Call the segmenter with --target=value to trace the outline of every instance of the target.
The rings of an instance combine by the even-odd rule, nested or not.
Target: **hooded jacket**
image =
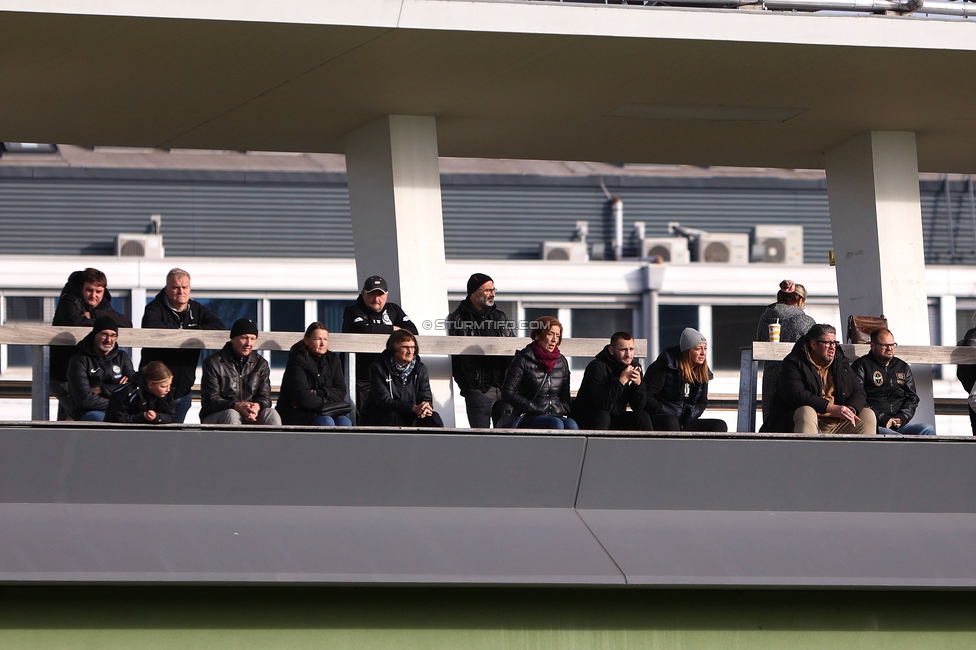
[[[400,306],[388,301],[380,312],[375,312],[366,305],[360,293],[354,305],[348,306],[344,311],[342,333],[372,333],[391,334],[394,330],[394,326],[407,330],[416,335],[419,333],[417,327],[404,312]],[[356,379],[360,382],[367,382],[369,377],[371,365],[379,358],[379,354],[357,353],[356,358]]]
[[[417,417],[411,408],[425,401],[432,404],[433,400],[428,371],[418,355],[413,369],[407,378],[405,383],[401,383],[393,374],[389,365],[394,357],[391,351],[385,349],[371,365],[369,370],[370,386],[368,402],[363,412],[363,424],[368,425],[393,426],[409,426]]]
[[[232,346],[232,342],[228,341],[221,350],[211,355],[204,361],[201,385],[201,419],[217,412],[233,408],[233,403],[249,401],[258,403],[262,409],[271,408],[270,385],[270,369],[268,363],[260,354],[252,350],[244,359],[242,368],[238,367],[238,357]]]
[[[570,412],[570,370],[566,356],[560,355],[552,372],[547,373],[537,358],[531,344],[517,352],[508,370],[502,389],[503,399],[513,406],[514,413],[534,416],[547,416],[568,417]]]
[[[769,418],[764,421],[761,432],[793,432],[793,411],[803,406],[811,406],[817,413],[824,414],[830,402],[822,397],[823,385],[819,373],[810,359],[806,346],[810,339],[808,334],[797,341],[789,355],[784,359],[781,369],[778,386],[771,408]],[[865,391],[839,344],[829,370],[832,374],[834,386],[834,403],[849,407],[858,413],[867,406]]]
[[[222,330],[226,328],[223,322],[207,308],[195,300],[189,300],[187,307],[183,312],[177,312],[170,308],[162,289],[146,307],[142,321],[142,328],[174,329]],[[184,348],[143,348],[139,367],[143,368],[151,361],[161,361],[169,367],[174,376],[171,392],[176,400],[189,394],[193,386],[201,350]]]
[[[132,378],[134,372],[131,361],[126,353],[116,344],[107,355],[103,355],[94,348],[94,332],[86,336],[77,346],[75,354],[70,358],[67,371],[67,382],[74,419],[79,419],[85,413],[91,411],[107,411],[110,396],[122,386],[121,381],[123,377]],[[100,387],[100,395],[90,391],[93,387]]]
[[[708,382],[700,383],[688,383],[681,375],[678,364],[681,353],[679,345],[665,349],[647,370],[643,383],[646,385],[647,397],[646,411],[652,415],[667,413],[675,416],[682,427],[699,418],[707,407],[708,399]],[[709,380],[714,376],[709,370]]]
[[[175,405],[171,390],[165,397],[158,397],[150,392],[144,377],[141,372],[136,372],[131,381],[123,385],[111,395],[106,413],[106,422],[154,424],[168,424],[173,422],[175,417]],[[156,419],[147,422],[143,414],[150,410],[156,412]]]
[[[310,354],[302,339],[291,347],[288,360],[281,383],[280,394],[276,407],[284,424],[310,424],[315,417],[319,415],[324,405],[334,403],[345,403],[347,391],[341,362],[337,354],[330,352],[318,356]]]
[[[606,346],[587,366],[575,401],[573,405],[574,410],[584,414],[599,411],[609,412],[611,416],[621,415],[629,404],[633,411],[643,410],[647,400],[646,387],[643,381],[639,384],[631,383],[624,385],[620,383],[619,377],[627,365],[640,369],[640,364],[636,358],[629,364],[622,363],[613,356],[610,346]]]
[[[106,287],[101,301],[93,309],[85,302],[82,293],[84,283],[82,279],[84,271],[76,271],[70,274],[67,282],[62,289],[51,325],[72,327],[93,325],[95,320],[102,316],[110,316],[120,327],[131,328],[133,323],[128,317],[116,311],[112,306],[110,292]],[[69,360],[76,350],[76,346],[50,346],[50,369],[52,381],[61,382],[66,381],[66,374]]]
[[[864,387],[867,402],[876,415],[879,426],[884,427],[890,418],[899,418],[903,426],[909,423],[914,415],[919,402],[911,369],[907,363],[895,357],[886,366],[878,362],[870,352],[855,361],[851,366]]]
[[[452,374],[459,386],[461,395],[466,398],[472,391],[486,392],[492,388],[502,386],[511,357],[487,355],[453,355],[452,360]],[[459,304],[457,309],[448,316],[448,336],[502,337],[515,335],[506,314],[494,305],[488,306],[483,310],[477,310],[468,297]]]

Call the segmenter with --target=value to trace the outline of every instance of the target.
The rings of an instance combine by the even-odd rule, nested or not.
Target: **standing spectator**
[[[219,351],[209,356],[204,362],[201,386],[201,422],[207,424],[252,424],[281,425],[281,420],[277,411],[272,408],[270,393],[270,369],[267,361],[253,349],[259,335],[255,322],[242,317],[233,324],[230,334],[230,341]]]
[[[908,435],[935,435],[934,426],[921,423],[910,424],[919,402],[911,369],[908,364],[894,355],[897,345],[890,330],[883,328],[871,333],[870,352],[856,360],[852,367],[865,389],[867,403],[877,417],[878,433],[885,435],[903,434]]]
[[[126,353],[118,347],[117,342],[119,326],[111,316],[101,316],[93,323],[92,332],[79,343],[75,353],[68,362],[67,382],[72,404],[72,417],[77,420],[94,421],[104,421],[110,398],[114,392],[127,383],[134,373],[131,361]]]
[[[368,402],[363,411],[363,424],[379,426],[443,427],[442,417],[432,408],[432,395],[427,368],[420,359],[418,342],[413,333],[404,328],[392,333],[387,341],[386,349],[370,367],[369,373],[371,385]]]
[[[165,286],[146,307],[142,322],[142,328],[203,330],[221,330],[225,328],[224,323],[207,308],[191,298],[190,274],[182,269],[174,268],[167,274]],[[152,361],[162,361],[174,374],[172,389],[176,411],[175,422],[183,423],[192,402],[191,392],[195,378],[201,350],[188,348],[145,348],[142,352],[140,369]]]
[[[653,430],[650,415],[644,410],[647,398],[641,367],[635,356],[635,339],[627,332],[620,331],[612,335],[610,342],[587,366],[576,398],[572,404],[573,417],[583,429],[604,430]],[[626,411],[629,405],[632,411]]]
[[[282,380],[279,399],[276,408],[280,415],[283,424],[291,425],[340,426],[352,426],[349,416],[352,407],[346,401],[347,390],[341,362],[337,354],[329,351],[329,332],[325,325],[314,321],[307,329],[303,339],[292,346]]]
[[[496,424],[506,405],[501,394],[501,387],[511,358],[491,355],[453,355],[452,360],[452,374],[460,389],[460,394],[464,398],[469,425],[474,428],[489,428],[492,422]],[[491,277],[485,274],[472,274],[467,283],[467,296],[448,317],[448,336],[513,337],[514,333],[506,314],[495,306],[495,286]]]
[[[531,332],[532,342],[516,354],[508,370],[503,387],[503,397],[513,408],[512,419],[516,428],[579,429],[578,425],[570,416],[570,371],[568,361],[560,352],[558,346],[562,340],[562,325],[555,317],[545,316],[534,322]],[[499,427],[505,427],[507,418],[503,418]]]
[[[416,335],[418,331],[417,327],[397,304],[388,302],[388,285],[385,279],[374,274],[365,280],[361,293],[354,304],[344,310],[342,332],[347,333],[360,333],[387,334],[404,329]],[[356,358],[357,405],[361,413],[368,400],[368,395],[370,388],[370,367],[381,356],[377,354],[357,353]]]
[[[708,404],[708,383],[713,377],[707,365],[707,341],[699,331],[689,327],[682,330],[678,345],[665,349],[648,369],[645,378],[647,397],[646,411],[650,414],[655,430],[672,431],[726,432],[727,424],[722,420],[700,418]]]
[[[131,319],[112,308],[111,295],[107,288],[107,279],[104,273],[94,268],[87,268],[82,271],[76,271],[71,273],[61,292],[52,322],[52,326],[92,326],[95,320],[101,316],[111,316],[120,327],[131,328]],[[76,346],[50,346],[50,389],[59,401],[57,420],[69,419],[70,399],[67,388],[67,366]]]
[[[780,326],[780,342],[797,342],[815,324],[815,320],[804,312],[805,301],[808,295],[804,286],[791,280],[783,280],[780,284],[780,289],[777,294],[777,302],[768,306],[759,321],[756,337],[756,341],[769,342],[769,325],[778,319]],[[778,378],[782,362],[776,361],[763,361],[762,401],[763,420],[768,417],[778,382]]]
[[[133,379],[114,393],[110,399],[105,421],[111,422],[149,424],[168,424],[173,422],[175,413],[174,401],[171,395],[172,373],[162,362],[155,361],[148,364],[140,371],[135,373]]]

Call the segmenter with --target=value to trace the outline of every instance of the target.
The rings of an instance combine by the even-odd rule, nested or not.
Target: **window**
[[[282,331],[287,332],[291,331],[304,333],[307,323],[305,323],[305,300],[299,299],[278,299],[270,301],[271,321],[269,330],[274,331]],[[289,352],[285,350],[276,350],[271,352],[270,363],[273,368],[284,368],[287,363]],[[295,341],[299,340],[302,336],[296,336]]]
[[[750,346],[755,339],[758,321],[767,307],[761,305],[713,305],[712,310],[712,340],[708,342],[712,352],[714,368],[724,370],[738,370],[740,363],[740,348]]]
[[[697,305],[659,305],[659,349],[662,351],[667,348],[678,344],[681,333],[685,327],[699,328],[699,309]]]

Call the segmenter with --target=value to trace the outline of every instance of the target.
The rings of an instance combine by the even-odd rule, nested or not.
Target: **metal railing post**
[[[737,432],[754,432],[756,423],[757,382],[758,368],[758,362],[753,359],[753,351],[751,346],[740,348],[740,381],[737,420]]]
[[[50,421],[49,395],[50,373],[50,347],[45,345],[34,345],[32,349],[32,374],[31,393],[32,397],[31,420],[36,421]]]

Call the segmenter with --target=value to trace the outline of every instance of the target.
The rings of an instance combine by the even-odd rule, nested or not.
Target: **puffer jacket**
[[[487,355],[452,355],[452,375],[459,386],[461,395],[466,398],[472,391],[486,392],[492,388],[502,386],[511,357]],[[448,316],[448,335],[453,336],[497,337],[514,336],[513,322],[509,321],[505,312],[492,305],[481,311],[476,309],[468,297],[459,304],[457,309]]]
[[[201,419],[220,411],[231,409],[235,402],[254,402],[259,404],[262,409],[271,408],[270,385],[270,369],[267,361],[254,350],[245,358],[242,369],[238,368],[238,358],[232,347],[232,343],[228,341],[220,351],[211,355],[204,361],[201,385]]]
[[[674,415],[682,427],[699,418],[707,407],[708,399],[708,382],[700,383],[690,383],[683,379],[677,364],[681,354],[679,346],[674,346],[665,349],[647,370],[644,380],[647,393],[647,403],[645,409],[651,416],[664,413]],[[714,376],[709,371],[709,380]]]
[[[158,397],[150,392],[141,372],[136,372],[132,380],[113,393],[110,399],[106,415],[106,421],[123,423],[162,424],[173,423],[175,415],[175,405],[171,390],[165,397]],[[156,412],[156,418],[150,422],[145,419],[144,413],[150,410]]]
[[[516,354],[508,370],[502,389],[503,399],[512,406],[515,413],[533,416],[547,416],[568,417],[570,412],[570,369],[566,357],[561,355],[552,371],[547,373],[537,358],[530,344]]]
[[[133,366],[127,353],[119,348],[117,343],[107,355],[103,355],[94,349],[94,333],[90,333],[78,344],[76,353],[70,358],[67,371],[67,381],[69,394],[71,398],[71,408],[74,419],[79,419],[85,413],[91,411],[107,411],[110,396],[122,386],[121,381],[123,377],[131,379],[134,374]],[[91,393],[92,387],[100,387],[100,394]]]
[[[309,353],[303,339],[291,347],[287,364],[282,380],[279,398],[276,407],[284,424],[310,424],[326,404],[337,403],[345,403],[347,391],[341,362],[337,354],[330,352],[316,356]]]
[[[574,412],[585,414],[604,410],[614,417],[624,413],[628,404],[635,411],[644,409],[647,399],[645,383],[622,385],[618,379],[626,366],[614,357],[607,345],[587,366],[576,399],[573,404]],[[630,365],[634,367],[641,368],[636,357]]]
[[[107,287],[100,302],[94,309],[85,302],[81,292],[84,284],[82,280],[83,271],[74,271],[69,277],[61,292],[52,322],[52,326],[91,326],[98,317],[109,316],[121,327],[132,328],[132,322],[128,317],[116,311],[112,306],[110,293]],[[75,351],[75,346],[50,346],[50,364],[51,380],[57,382],[65,382],[68,363]]]
[[[418,355],[415,366],[404,382],[400,382],[392,373],[390,366],[393,356],[391,351],[385,350],[369,368],[370,388],[368,401],[362,415],[363,425],[394,426],[408,425],[416,419],[413,407],[423,402],[433,403],[428,371]]]

